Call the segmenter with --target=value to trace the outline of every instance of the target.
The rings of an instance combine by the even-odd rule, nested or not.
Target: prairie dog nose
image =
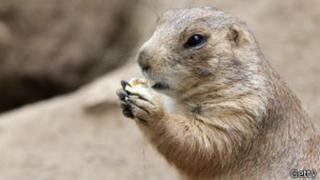
[[[150,69],[150,61],[151,57],[147,51],[145,50],[143,50],[139,53],[138,58],[138,63],[140,67],[143,71],[146,71]]]

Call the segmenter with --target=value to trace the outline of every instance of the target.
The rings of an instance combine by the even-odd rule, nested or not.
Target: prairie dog
[[[122,83],[123,88],[118,91],[124,115],[135,120],[142,131],[156,149],[188,179],[193,180],[230,179],[290,179],[301,171],[308,170],[308,176],[317,177],[316,172],[320,173],[320,137],[319,130],[310,119],[302,107],[300,102],[270,65],[261,52],[253,35],[248,29],[245,23],[230,15],[211,7],[196,7],[198,8],[169,10],[159,18],[157,27],[151,38],[141,47],[137,59],[144,75],[150,82],[144,91],[126,89],[131,84],[124,81]]]

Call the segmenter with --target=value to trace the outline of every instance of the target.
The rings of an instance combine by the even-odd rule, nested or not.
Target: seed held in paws
[[[127,82],[123,81],[121,82],[126,82],[121,84],[127,84],[122,88],[130,95],[134,95],[138,96],[143,99],[147,100],[152,98],[152,90],[150,87],[152,86],[152,82],[145,79],[133,78]]]

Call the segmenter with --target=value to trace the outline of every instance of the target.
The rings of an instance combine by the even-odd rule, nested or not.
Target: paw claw
[[[126,102],[122,102],[121,104],[122,112],[126,117],[130,118],[134,118],[134,116],[132,112],[132,108],[130,104]]]
[[[127,117],[130,118],[132,118],[133,120],[134,116],[131,111],[130,109],[130,111],[128,110],[123,109],[122,113]]]
[[[121,104],[121,108],[124,109],[130,109],[131,108],[130,104],[126,102],[122,102]]]
[[[125,90],[125,87],[128,85],[130,87],[132,86],[126,81],[122,80],[121,83],[122,88]]]
[[[129,95],[126,91],[121,89],[122,90],[118,90],[117,93],[118,96],[121,101],[125,101],[126,99]]]

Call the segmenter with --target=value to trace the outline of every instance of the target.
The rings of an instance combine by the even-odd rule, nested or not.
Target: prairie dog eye
[[[206,36],[199,34],[193,34],[187,41],[184,45],[185,48],[192,48],[201,47],[201,45],[202,45],[206,42],[208,38]]]

